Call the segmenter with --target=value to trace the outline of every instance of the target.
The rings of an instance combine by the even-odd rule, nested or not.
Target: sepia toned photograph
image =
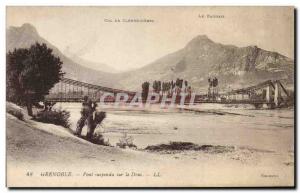
[[[295,57],[295,8],[288,6],[147,6],[6,6],[6,186],[10,188],[24,187],[115,188],[123,187],[170,188],[275,187],[295,187]]]

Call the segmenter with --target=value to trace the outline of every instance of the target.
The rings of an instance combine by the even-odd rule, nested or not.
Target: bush
[[[94,144],[107,146],[111,146],[111,143],[110,145],[109,140],[105,141],[102,134],[100,133],[95,133],[91,138],[87,138],[87,136],[79,136],[79,137],[88,141],[89,141]]]
[[[70,116],[70,112],[63,110],[57,110],[53,111],[41,111],[37,113],[37,114],[34,118],[34,120],[45,123],[51,123],[53,124],[62,126],[66,128],[70,128],[69,118]]]
[[[93,121],[94,128],[92,129],[94,129],[99,125],[103,122],[102,121],[106,118],[106,112],[100,111],[102,112],[95,112],[95,117]]]
[[[20,120],[24,121],[22,120],[24,120],[24,116],[22,112],[19,110],[15,110],[11,109],[6,111],[8,112],[8,113],[14,116]]]
[[[137,147],[137,146],[133,144],[133,138],[132,136],[128,137],[127,138],[127,133],[124,133],[122,137],[119,139],[119,143],[115,144],[119,147],[122,148],[127,148],[125,147],[132,148],[136,149]]]
[[[98,133],[95,133],[92,137],[92,139],[90,141],[95,144],[107,146],[111,146],[110,145],[109,141],[105,141],[102,134]]]

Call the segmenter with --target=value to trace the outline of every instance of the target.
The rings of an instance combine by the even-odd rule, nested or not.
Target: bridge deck
[[[264,100],[225,100],[221,101],[213,100],[195,100],[193,103],[195,104],[208,103],[226,104],[274,104],[274,102],[268,102]],[[67,102],[71,103],[72,102],[79,103],[83,102],[83,99],[81,98],[46,98],[46,101],[53,102]],[[108,103],[112,103],[116,101],[112,100],[106,100],[103,102]],[[190,100],[186,100],[185,104],[190,104]],[[127,103],[130,103],[131,101],[132,100],[128,100]],[[180,100],[176,102],[179,103]]]
[[[52,102],[82,102],[83,95],[87,94],[83,92],[83,88],[88,88],[88,94],[90,89],[97,93],[100,91],[105,92],[112,93],[115,95],[118,93],[124,93],[129,95],[129,99],[128,101],[129,103],[136,94],[136,92],[128,91],[119,89],[115,89],[87,83],[79,81],[66,78],[63,78],[60,83],[61,83],[61,90],[56,93],[52,93],[45,97],[45,100]],[[201,103],[207,103],[230,104],[275,104],[271,99],[269,103],[266,99],[227,99],[218,101],[216,100],[204,100],[205,95],[196,95],[194,103],[198,104]],[[288,95],[287,91],[285,89],[279,80],[271,81],[273,80],[268,80],[254,86],[233,90],[224,94],[229,95],[248,94],[249,91],[263,89],[267,86],[276,87],[273,85],[279,83],[285,93]],[[114,102],[114,97],[110,97],[105,100],[105,102]],[[65,85],[73,85],[73,90],[67,90]],[[75,93],[74,86],[77,87],[82,88],[79,93],[77,89]],[[100,100],[98,95],[95,100]],[[186,105],[190,101],[186,99]],[[175,99],[178,104],[180,100]],[[63,90],[63,86],[65,86]]]

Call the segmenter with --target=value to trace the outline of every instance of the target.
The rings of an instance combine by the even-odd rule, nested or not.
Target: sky
[[[39,34],[62,51],[74,54],[79,57],[92,62],[104,63],[122,71],[141,67],[150,63],[161,57],[183,48],[190,40],[199,35],[206,35],[213,41],[218,43],[235,45],[240,47],[252,45],[256,45],[261,48],[271,51],[275,51],[291,58],[294,58],[294,13],[292,7],[63,7],[7,7],[6,12],[6,26],[20,26],[25,23],[30,23],[35,26]],[[122,22],[123,18],[124,19],[146,19],[154,21],[152,22]],[[207,15],[214,15],[218,16],[217,18],[207,17]],[[114,21],[118,18],[121,22],[108,22],[108,20]]]

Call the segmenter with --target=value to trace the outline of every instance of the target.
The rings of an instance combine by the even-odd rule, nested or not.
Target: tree
[[[161,81],[158,81],[157,84],[157,93],[160,93],[162,84],[161,85]]]
[[[157,81],[155,79],[152,84],[153,91],[156,92],[157,90]]]
[[[181,79],[177,78],[175,84],[178,88],[182,88],[183,84],[183,79]]]
[[[159,93],[162,89],[162,82],[161,81],[157,81],[155,80],[152,85],[153,89],[154,92]]]
[[[148,82],[144,82],[142,85],[142,100],[145,101],[147,100],[148,95],[149,91],[149,87],[150,83]]]
[[[27,109],[29,115],[32,116],[32,105],[39,102],[43,100],[45,95],[49,94],[49,90],[53,87],[55,83],[59,82],[63,75],[61,70],[62,66],[62,62],[59,57],[55,57],[52,52],[52,49],[48,48],[45,44],[36,43],[29,48],[23,48],[15,49],[11,52],[10,50],[6,55],[7,59],[7,66],[6,70],[7,76],[7,100],[16,103],[20,105],[26,105]]]
[[[184,82],[185,87],[187,88],[188,86],[188,81],[186,79]]]
[[[172,79],[171,84],[172,89],[174,89],[176,84]]]

